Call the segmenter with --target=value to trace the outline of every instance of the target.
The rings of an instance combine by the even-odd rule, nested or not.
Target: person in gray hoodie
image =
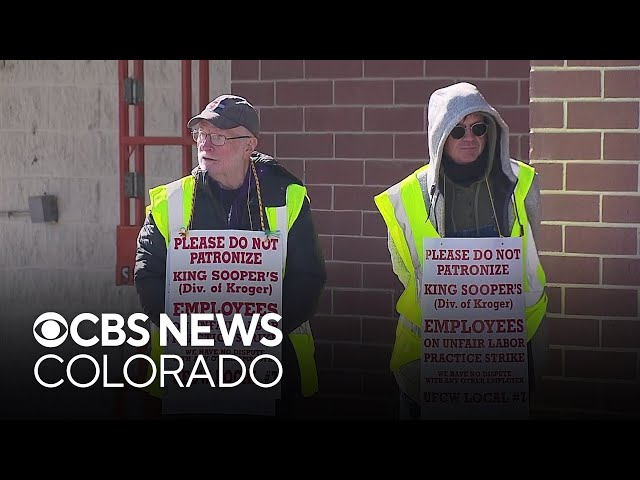
[[[495,108],[490,105],[474,85],[462,82],[437,90],[431,95],[428,105],[428,134],[429,162],[398,183],[376,196],[375,201],[388,229],[388,243],[393,270],[405,288],[396,306],[399,316],[395,343],[390,363],[401,392],[400,418],[419,418],[420,368],[422,316],[419,296],[422,278],[423,252],[415,245],[421,245],[424,237],[458,237],[475,238],[498,237],[522,237],[525,309],[531,407],[540,385],[546,357],[547,346],[545,314],[548,300],[545,291],[546,278],[537,254],[536,241],[539,237],[540,199],[538,175],[532,167],[509,156],[509,127]]]

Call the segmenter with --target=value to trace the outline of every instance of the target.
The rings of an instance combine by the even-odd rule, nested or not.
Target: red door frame
[[[118,60],[118,103],[119,125],[119,195],[120,219],[116,235],[116,285],[133,285],[133,275],[135,260],[136,239],[145,217],[145,198],[134,198],[134,219],[131,218],[131,199],[125,195],[125,181],[128,172],[134,172],[144,175],[145,167],[144,147],[148,145],[161,146],[182,146],[182,175],[188,175],[191,170],[192,149],[194,145],[189,130],[186,126],[189,119],[193,116],[191,104],[192,98],[192,83],[191,78],[192,60],[181,60],[181,135],[172,137],[152,136],[145,136],[144,102],[132,106],[127,103],[125,97],[125,80],[129,75],[129,60]],[[209,60],[198,60],[199,84],[199,105],[203,108],[209,101]],[[144,84],[144,60],[133,60],[133,75],[135,80]],[[133,133],[131,135],[129,117],[130,107],[134,109],[134,118]],[[133,154],[133,171],[130,167],[130,159]]]

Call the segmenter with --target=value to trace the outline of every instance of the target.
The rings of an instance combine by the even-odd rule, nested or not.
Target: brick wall
[[[313,398],[315,416],[384,418],[395,415],[398,392],[388,366],[395,334],[396,314],[394,306],[401,288],[390,267],[384,224],[374,205],[373,196],[401,179],[424,163],[427,157],[425,107],[429,97],[435,89],[463,80],[476,84],[509,124],[511,131],[510,143],[512,156],[526,161],[529,149],[529,61],[344,60],[340,61],[300,60],[234,60],[231,64],[231,84],[233,93],[245,96],[259,109],[262,125],[259,150],[273,155],[308,185],[314,217],[327,263],[328,283],[319,311],[312,323],[317,345],[317,357],[321,393]]]
[[[531,162],[541,174],[543,193],[543,237],[539,247],[549,286],[549,320],[552,361],[548,372],[545,401],[552,408],[591,412],[640,414],[640,324],[638,310],[640,287],[640,259],[638,255],[640,216],[639,170],[640,160],[640,61],[558,60],[554,61],[532,61],[530,118],[531,126]]]

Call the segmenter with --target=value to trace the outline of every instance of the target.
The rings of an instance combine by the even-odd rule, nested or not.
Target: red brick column
[[[541,174],[543,193],[543,233],[539,248],[549,287],[549,320],[552,361],[548,374],[546,403],[555,408],[599,412],[603,414],[640,414],[640,324],[638,310],[640,283],[640,259],[638,255],[640,216],[639,168],[640,162],[640,61],[585,61],[531,61],[531,102],[530,106],[531,142],[530,160]]]

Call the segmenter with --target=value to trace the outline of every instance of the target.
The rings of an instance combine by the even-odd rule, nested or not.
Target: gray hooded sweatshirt
[[[509,154],[509,128],[496,109],[492,107],[473,84],[462,82],[435,91],[430,98],[428,106],[428,140],[430,167],[417,176],[423,195],[429,218],[441,237],[446,237],[445,227],[449,195],[446,203],[443,190],[446,180],[442,164],[444,145],[451,130],[469,114],[479,112],[483,115],[488,126],[486,147],[482,155],[487,155],[486,167],[496,209],[496,214],[503,236],[509,236],[517,215],[512,198],[517,180],[517,163]],[[402,366],[396,376],[400,389],[412,398],[417,400],[419,391],[420,361],[415,361]],[[537,244],[540,219],[539,181],[536,174],[525,200],[525,208],[534,238]],[[542,375],[546,348],[546,324],[544,320],[531,342],[534,351],[535,375],[538,379]],[[388,240],[393,270],[404,285],[413,280],[410,273],[405,267],[390,235]],[[475,208],[478,208],[477,194]]]
[[[418,176],[432,222],[441,236],[445,236],[445,217],[447,213],[443,196],[444,174],[442,166],[444,146],[450,131],[468,115],[475,112],[483,114],[488,125],[487,140],[484,154],[487,158],[486,167],[489,173],[498,222],[502,227],[502,236],[509,236],[515,219],[515,213],[511,205],[510,198],[515,188],[517,177],[514,169],[515,161],[509,156],[509,128],[495,108],[489,104],[475,86],[469,83],[459,83],[435,91],[430,98],[428,106],[428,144],[430,156],[430,166],[424,174]],[[539,184],[536,176],[524,203],[535,239],[537,235],[540,221],[539,208]]]

